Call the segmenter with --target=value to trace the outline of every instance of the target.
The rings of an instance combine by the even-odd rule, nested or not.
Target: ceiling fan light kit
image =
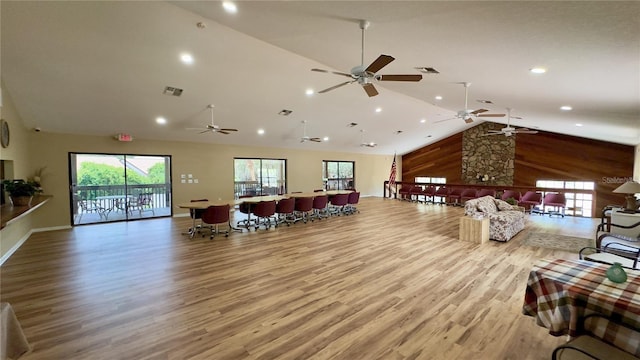
[[[330,73],[350,78],[351,79],[323,90],[318,91],[318,93],[325,93],[349,84],[356,82],[361,85],[368,96],[371,97],[378,95],[378,92],[373,83],[375,81],[399,81],[416,82],[422,80],[422,75],[418,74],[398,75],[385,75],[376,73],[396,59],[391,56],[382,54],[368,66],[365,69],[364,61],[365,30],[369,27],[370,23],[365,20],[361,20],[359,24],[362,31],[361,60],[361,64],[352,68],[349,73],[331,71],[315,68],[310,70],[317,72]]]

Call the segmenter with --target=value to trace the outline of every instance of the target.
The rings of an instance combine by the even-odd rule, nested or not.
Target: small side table
[[[489,218],[476,219],[472,217],[466,216],[460,217],[459,238],[462,241],[468,241],[482,244],[489,240]]]

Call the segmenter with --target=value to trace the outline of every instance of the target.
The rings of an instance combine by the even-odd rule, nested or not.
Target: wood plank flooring
[[[528,216],[527,229],[506,244],[493,241],[480,245],[457,240],[460,208],[419,204],[380,198],[362,198],[358,207],[362,213],[248,233],[234,233],[229,237],[189,239],[181,234],[190,224],[190,218],[161,219],[77,227],[71,230],[36,233],[1,267],[0,299],[11,303],[33,349],[20,360],[46,359],[549,359],[552,349],[563,342],[564,338],[551,336],[530,317],[520,314],[529,268],[538,258],[577,258],[577,254],[521,245],[521,240],[529,230],[592,238],[597,219]]]

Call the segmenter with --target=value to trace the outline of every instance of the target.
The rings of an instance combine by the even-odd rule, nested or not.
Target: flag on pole
[[[394,152],[394,156],[393,161],[391,167],[389,179],[388,183],[390,188],[395,185],[396,173],[397,169],[396,164],[396,155]]]

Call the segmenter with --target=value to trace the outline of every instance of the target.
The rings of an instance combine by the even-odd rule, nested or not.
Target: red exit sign
[[[121,133],[117,135],[116,138],[118,141],[127,142],[131,142],[133,139],[132,135]]]

